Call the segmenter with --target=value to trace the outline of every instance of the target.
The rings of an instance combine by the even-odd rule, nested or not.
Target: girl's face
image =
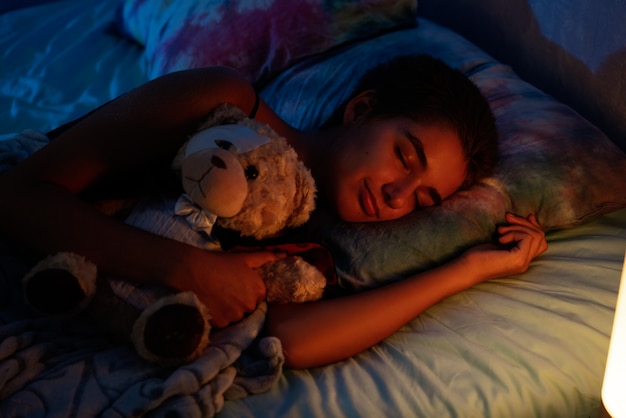
[[[341,136],[332,144],[322,186],[326,200],[342,220],[350,222],[367,222],[397,219],[420,207],[437,205],[460,187],[466,176],[467,164],[459,138],[455,131],[436,124],[420,124],[406,118],[375,120],[349,124]]]

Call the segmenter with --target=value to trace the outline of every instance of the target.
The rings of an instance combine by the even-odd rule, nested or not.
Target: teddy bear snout
[[[240,212],[248,193],[247,179],[242,166],[234,153],[221,149],[204,149],[189,155],[183,163],[181,172],[183,188],[196,204],[211,213],[221,217],[231,217]]]

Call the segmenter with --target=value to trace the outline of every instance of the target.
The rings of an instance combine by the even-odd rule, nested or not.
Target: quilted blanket
[[[280,343],[275,337],[260,337],[267,309],[265,303],[242,321],[212,335],[210,344],[201,357],[190,363],[174,367],[159,366],[142,361],[131,346],[121,345],[112,341],[84,317],[61,320],[37,317],[24,305],[20,292],[20,280],[32,264],[32,260],[12,243],[0,241],[0,416],[81,416],[126,417],[149,415],[154,416],[167,416],[173,412],[188,417],[212,416],[222,409],[224,401],[262,392],[271,387],[280,377],[284,360]],[[15,137],[0,142],[0,173],[5,171],[48,142],[47,136],[35,131],[27,131]]]

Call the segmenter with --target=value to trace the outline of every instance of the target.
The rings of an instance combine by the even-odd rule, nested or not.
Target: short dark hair
[[[360,80],[350,97],[352,98],[365,91],[374,90],[374,96],[368,118],[406,117],[416,121],[428,123],[440,123],[455,130],[460,138],[468,164],[466,180],[462,187],[466,187],[491,174],[496,164],[498,152],[496,123],[488,102],[474,83],[462,72],[433,57],[426,55],[399,56],[377,66],[367,72]],[[326,126],[340,124],[347,104],[348,100],[341,105],[326,123]]]

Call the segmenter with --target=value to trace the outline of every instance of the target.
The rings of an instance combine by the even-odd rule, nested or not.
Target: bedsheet
[[[161,416],[174,411],[185,416],[209,416],[221,409],[220,417],[597,417],[600,390],[619,279],[626,246],[626,209],[603,216],[573,229],[549,233],[550,249],[533,263],[527,274],[487,282],[439,303],[370,350],[334,365],[299,371],[287,370],[266,393],[212,405],[206,388],[200,389],[194,379],[206,370],[199,364],[194,376],[186,374],[191,369],[161,370],[140,363],[131,349],[110,342],[84,320],[58,322],[36,318],[22,305],[17,280],[28,269],[28,261],[13,243],[0,242],[0,416],[130,416],[151,410],[150,416]],[[116,1],[61,0],[47,4],[15,10],[0,16],[0,134],[4,139],[29,127],[43,132],[77,116],[147,80],[140,47],[118,35],[113,27]],[[294,107],[284,101],[283,110],[291,120],[303,124],[314,119],[311,115],[289,114]],[[33,149],[13,149],[12,164],[29,154]],[[328,96],[339,92],[319,87]],[[262,93],[271,101],[272,87]]]
[[[175,371],[152,368],[140,362],[131,348],[113,344],[84,322],[62,322],[33,318],[20,304],[14,280],[26,267],[14,264],[13,249],[0,246],[0,290],[2,311],[0,315],[0,416],[127,416],[151,410],[156,417],[175,410],[188,416],[209,416],[223,408],[218,417],[419,417],[580,417],[597,416],[599,396],[626,239],[626,209],[605,216],[578,228],[549,234],[550,249],[533,264],[528,274],[484,283],[440,303],[373,348],[357,356],[329,366],[300,371],[286,370],[268,392],[222,403],[210,404],[212,387],[197,386],[207,358]]]
[[[146,81],[141,48],[120,35],[115,25],[116,1],[77,1],[58,0],[32,7],[21,8],[0,15],[0,110],[0,138],[6,138],[25,129],[35,129],[45,132],[86,113],[101,104],[112,99]]]
[[[526,274],[482,284],[440,303],[370,350],[348,360],[330,366],[303,371],[286,371],[276,386],[265,394],[226,404],[220,417],[259,417],[264,416],[325,417],[598,417],[599,396],[626,240],[626,211],[622,210],[577,228],[548,234],[550,249],[536,260]]]

